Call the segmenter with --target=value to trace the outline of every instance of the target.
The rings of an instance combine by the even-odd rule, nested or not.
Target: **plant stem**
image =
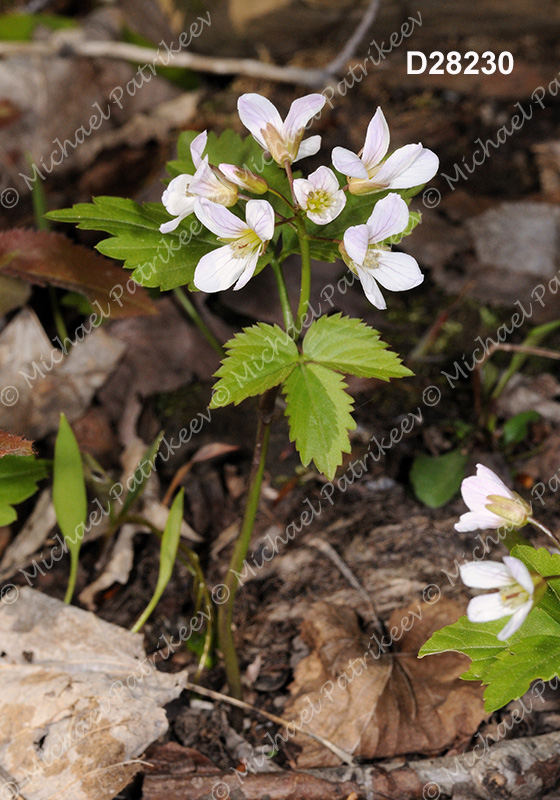
[[[298,307],[296,314],[296,331],[300,334],[306,317],[310,298],[311,278],[311,265],[309,241],[308,241],[304,223],[301,217],[297,217],[296,222],[301,253],[301,282],[300,295]]]
[[[206,339],[213,349],[222,357],[224,356],[224,350],[204,321],[194,305],[187,296],[181,287],[176,287],[173,291],[178,301],[195,325]]]
[[[234,601],[239,581],[239,575],[249,548],[253,527],[259,503],[261,487],[270,432],[270,428],[278,387],[274,387],[263,394],[260,401],[258,428],[250,475],[244,516],[240,533],[235,545],[227,575],[223,584],[225,600],[218,608],[217,621],[219,645],[224,659],[227,679],[231,696],[240,700],[242,696],[242,689],[240,673],[232,632],[232,621]]]
[[[540,523],[532,517],[528,517],[527,520],[530,523],[535,527],[543,532],[552,539],[556,547],[560,548],[560,543],[554,534],[546,527]]]
[[[277,259],[273,256],[271,263],[276,278],[283,315],[284,323],[286,330],[289,334],[295,330],[293,314],[290,304],[286,285],[281,265]]]
[[[70,342],[67,329],[64,320],[56,291],[52,285],[48,285],[48,291],[53,319],[58,336],[64,347],[66,342]]]

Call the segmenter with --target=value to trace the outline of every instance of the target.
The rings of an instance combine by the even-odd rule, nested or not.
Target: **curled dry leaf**
[[[34,454],[33,447],[33,443],[23,437],[1,430],[0,431],[0,458],[7,455],[26,456],[31,456]]]
[[[313,651],[297,665],[291,689],[293,697],[284,714],[293,718],[297,727],[319,734],[356,756],[371,759],[409,753],[434,753],[449,747],[453,742],[472,736],[485,716],[481,688],[478,683],[460,680],[459,676],[468,668],[468,659],[455,653],[419,660],[416,653],[434,630],[458,619],[462,610],[456,603],[443,599],[434,604],[416,603],[404,609],[395,610],[388,621],[386,637],[365,635],[359,626],[357,614],[351,609],[320,602],[313,606],[302,627],[302,637]],[[302,748],[297,760],[298,767],[335,766],[338,762],[335,756],[300,733],[294,739]]]
[[[116,319],[141,315],[152,315],[157,313],[157,309],[145,290],[132,282],[128,284],[128,275],[108,259],[80,245],[75,244],[62,234],[52,232],[17,229],[0,233],[0,271],[2,275],[18,278],[33,284],[44,285],[49,284],[81,293],[93,304],[98,303],[96,317]],[[130,293],[128,285],[135,287]],[[91,324],[100,324],[97,319]]]

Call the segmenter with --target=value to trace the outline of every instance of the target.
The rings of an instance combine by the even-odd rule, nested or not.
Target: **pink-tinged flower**
[[[162,202],[168,212],[176,218],[161,224],[159,229],[161,233],[169,233],[176,229],[182,220],[194,212],[194,205],[197,197],[205,197],[224,206],[234,205],[237,201],[237,188],[224,177],[215,173],[208,163],[208,157],[202,157],[207,141],[207,133],[205,130],[193,140],[190,146],[191,155],[195,169],[195,175],[182,174],[172,179],[162,196]]]
[[[467,587],[485,589],[497,588],[500,592],[477,596],[469,602],[467,613],[468,618],[471,622],[480,623],[496,620],[506,616],[512,617],[496,637],[503,642],[521,627],[534,604],[546,590],[546,584],[540,576],[533,577],[523,562],[512,556],[504,556],[503,563],[495,562],[469,562],[460,567],[461,578]]]
[[[319,225],[328,224],[340,214],[346,203],[346,195],[340,188],[338,180],[333,171],[325,166],[321,166],[306,179],[295,179],[293,183],[295,197],[300,207],[304,210],[311,221]]]
[[[516,493],[511,491],[494,472],[483,465],[477,464],[477,476],[470,476],[462,481],[461,489],[463,500],[470,510],[461,516],[459,521],[454,526],[456,530],[461,532],[502,527],[506,523],[513,527],[521,527],[527,524],[532,508]]]
[[[254,93],[248,93],[241,96],[238,101],[238,112],[241,120],[261,147],[270,153],[275,161],[282,167],[286,161],[290,164],[302,158],[317,153],[321,143],[321,137],[316,135],[302,141],[307,124],[324,106],[326,99],[324,95],[317,93],[310,94],[297,99],[292,103],[285,121],[282,120],[276,107],[264,96]]]
[[[267,200],[248,200],[246,207],[246,223],[227,209],[202,197],[195,202],[195,214],[200,221],[226,244],[210,252],[202,257],[195,270],[194,283],[197,288],[206,292],[215,292],[227,289],[233,285],[235,290],[241,289],[247,283],[254,273],[259,256],[263,253],[274,232],[274,210]]]
[[[386,304],[378,285],[393,291],[404,291],[418,286],[425,279],[415,259],[411,255],[390,252],[390,245],[382,243],[388,239],[403,232],[409,224],[409,212],[406,203],[399,195],[393,193],[377,202],[366,224],[351,227],[345,232],[340,250],[345,263],[359,278],[367,298],[375,306],[380,309],[386,309]]]
[[[431,151],[423,147],[420,143],[407,145],[397,150],[385,160],[390,140],[389,129],[381,108],[378,108],[368,127],[363,148],[358,155],[343,147],[335,147],[332,152],[332,161],[336,169],[348,176],[349,191],[353,194],[369,194],[389,189],[407,189],[426,183],[436,174],[439,164],[439,158]]]

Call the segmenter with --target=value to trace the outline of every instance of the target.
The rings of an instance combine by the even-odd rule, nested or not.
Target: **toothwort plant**
[[[497,475],[482,464],[477,464],[477,475],[462,480],[462,497],[469,509],[455,525],[456,531],[467,532],[479,529],[495,529],[512,554],[503,557],[502,562],[475,560],[459,565],[462,582],[472,589],[498,589],[494,593],[478,595],[469,601],[466,616],[436,632],[420,650],[420,656],[449,651],[461,652],[471,658],[471,668],[461,677],[485,683],[485,708],[490,712],[523,695],[534,679],[549,680],[556,677],[560,655],[560,543],[553,533],[533,517],[531,505],[505,485]],[[549,537],[553,545],[553,553],[544,548],[536,549],[518,533],[518,529],[531,524]]]
[[[229,129],[220,136],[185,131],[179,138],[178,159],[168,165],[172,178],[162,195],[162,204],[139,205],[121,198],[101,197],[52,214],[51,218],[110,233],[97,247],[104,254],[121,259],[133,270],[130,289],[135,283],[181,293],[183,305],[187,302],[181,287],[208,292],[240,290],[265,267],[274,272],[283,314],[283,327],[260,322],[244,329],[225,344],[225,355],[218,370],[210,407],[216,408],[260,396],[258,427],[243,522],[225,581],[218,616],[218,634],[231,694],[241,696],[241,682],[231,629],[234,598],[241,569],[248,550],[259,499],[272,417],[278,392],[283,392],[290,434],[305,466],[313,461],[318,470],[332,479],[344,453],[350,452],[349,431],[356,427],[351,415],[353,400],[346,391],[345,374],[388,380],[412,375],[372,327],[339,313],[317,316],[310,303],[312,261],[334,262],[341,257],[373,306],[387,308],[382,290],[403,291],[417,287],[424,278],[414,257],[391,249],[420,222],[420,214],[408,210],[410,199],[437,173],[437,155],[419,144],[408,144],[389,155],[389,128],[380,107],[368,124],[363,150],[358,154],[338,146],[332,151],[332,167],[324,164],[306,177],[295,171],[302,160],[320,151],[321,137],[306,132],[327,101],[323,94],[310,94],[294,100],[284,120],[269,99],[251,92],[238,98],[239,119],[252,135],[242,138]],[[288,256],[299,256],[300,287],[298,307],[292,308],[283,274]]]

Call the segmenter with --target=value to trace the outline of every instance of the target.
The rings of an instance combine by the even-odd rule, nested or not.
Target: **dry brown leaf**
[[[11,605],[0,601],[0,671],[2,686],[0,697],[0,767],[14,779],[22,795],[29,800],[109,800],[117,795],[138,769],[138,759],[148,746],[166,732],[168,724],[163,705],[178,697],[185,685],[187,672],[172,674],[159,672],[150,658],[146,657],[142,644],[143,637],[107,622],[88,612],[24,587]]]
[[[92,326],[98,324],[99,313],[114,319],[157,314],[156,307],[143,287],[136,286],[133,293],[128,291],[128,275],[122,268],[90,249],[75,244],[62,234],[53,232],[17,229],[0,232],[0,270],[3,276],[19,278],[30,283],[44,286],[48,284],[81,293],[93,304],[98,303],[96,317],[91,322]]]
[[[0,430],[0,458],[7,455],[30,456],[34,455],[33,447],[33,443],[21,436],[2,430]]]
[[[471,737],[484,717],[481,687],[476,683],[460,680],[459,676],[468,668],[468,658],[454,653],[438,655],[431,659],[419,660],[415,655],[433,631],[455,621],[463,610],[451,601],[443,599],[434,604],[415,603],[404,609],[395,610],[388,621],[386,639],[370,639],[360,628],[357,615],[352,609],[321,602],[314,604],[302,627],[302,637],[313,651],[296,666],[294,682],[290,686],[293,698],[285,711],[306,730],[319,734],[356,756],[367,758],[389,757],[406,753],[435,753],[448,747],[456,740]],[[298,768],[338,765],[338,758],[308,738],[299,733],[294,740],[303,748],[297,759]],[[392,631],[394,642],[392,650],[387,652]]]

